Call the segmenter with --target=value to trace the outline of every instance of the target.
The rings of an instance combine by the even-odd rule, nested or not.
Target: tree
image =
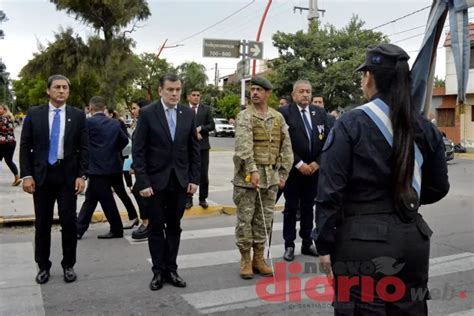
[[[278,96],[291,94],[292,84],[299,79],[306,79],[312,83],[313,93],[318,93],[324,95],[326,107],[330,110],[339,106],[344,107],[350,104],[362,103],[362,94],[360,88],[360,78],[358,74],[354,73],[354,69],[363,62],[367,45],[386,42],[387,38],[381,33],[363,29],[364,23],[355,15],[350,21],[347,26],[339,30],[330,24],[323,26],[316,22],[312,22],[307,33],[300,31],[294,34],[278,32],[273,37],[273,44],[278,49],[280,57],[270,62],[273,70],[269,77],[275,87],[274,92]]]
[[[8,20],[5,13],[3,12],[5,11],[0,10],[0,24]],[[4,32],[1,28],[0,30],[0,39],[3,39],[4,37]]]
[[[178,72],[178,76],[179,76],[183,85],[182,92],[182,99],[186,101],[186,96],[189,91],[196,88],[201,90],[205,87],[208,78],[205,72],[206,70],[205,66],[202,65],[195,62],[185,62],[177,67]]]
[[[240,96],[235,94],[229,94],[218,100],[217,101],[217,109],[218,113],[228,119],[231,118],[235,118],[240,111]]]
[[[103,37],[97,36],[93,37],[89,40],[89,44],[94,63],[101,72],[98,72],[100,85],[99,90],[99,94],[105,97],[109,105],[114,105],[118,100],[118,91],[125,86],[131,83],[133,77],[138,74],[136,60],[133,56],[131,49],[134,43],[127,37],[127,33],[132,33],[137,26],[137,22],[147,19],[151,14],[149,10],[147,2],[143,0],[126,0],[116,1],[108,0],[104,1],[92,0],[51,0],[56,6],[57,10],[64,10],[69,14],[74,15],[77,20],[90,25],[99,32],[101,32]],[[131,29],[127,30],[122,29],[131,24]]]
[[[435,89],[437,87],[445,87],[445,80],[441,78],[440,78],[437,76],[435,76],[434,81],[434,85]]]

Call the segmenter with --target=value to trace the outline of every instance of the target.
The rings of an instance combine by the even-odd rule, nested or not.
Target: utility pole
[[[317,0],[309,0],[309,7],[304,7],[296,6],[295,5],[293,9],[294,13],[298,10],[299,10],[301,15],[302,11],[308,11],[308,19],[310,25],[312,21],[320,19],[319,18],[319,12],[321,12],[323,17],[324,16],[325,10],[319,9],[318,6]]]
[[[214,80],[215,87],[217,87],[219,82],[219,78],[218,63],[215,63],[215,66],[214,71],[215,69],[214,77],[215,75]]]

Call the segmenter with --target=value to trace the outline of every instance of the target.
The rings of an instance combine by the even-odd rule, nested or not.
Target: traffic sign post
[[[241,59],[237,64],[237,74],[240,78],[244,77],[244,78],[250,75],[250,59],[248,58],[244,59]]]
[[[237,40],[215,39],[204,39],[203,48],[203,57],[212,57],[235,58],[240,58],[240,49],[241,41]]]

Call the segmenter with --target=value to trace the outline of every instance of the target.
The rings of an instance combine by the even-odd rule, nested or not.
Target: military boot
[[[264,244],[254,244],[253,246],[254,252],[254,254],[252,262],[253,272],[258,273],[263,276],[271,276],[273,275],[273,271],[271,267],[267,265],[264,259],[264,251],[265,247]]]
[[[253,278],[253,274],[252,270],[250,253],[250,249],[246,250],[240,249],[241,256],[240,267],[240,274],[241,278],[246,279],[251,279]]]

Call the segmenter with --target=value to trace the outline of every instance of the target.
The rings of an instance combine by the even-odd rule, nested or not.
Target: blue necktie
[[[61,109],[54,109],[55,114],[53,120],[50,137],[49,152],[48,158],[48,162],[52,165],[57,162],[58,154],[59,139],[60,131],[60,124],[61,120],[60,113]]]
[[[301,110],[301,111],[304,124],[309,138],[309,147],[311,152],[311,147],[313,136],[311,125],[309,123],[305,114],[306,110],[304,109]]]
[[[174,142],[175,135],[176,125],[174,121],[173,114],[174,108],[169,108],[166,110],[167,114],[167,120],[171,136],[171,137]]]

